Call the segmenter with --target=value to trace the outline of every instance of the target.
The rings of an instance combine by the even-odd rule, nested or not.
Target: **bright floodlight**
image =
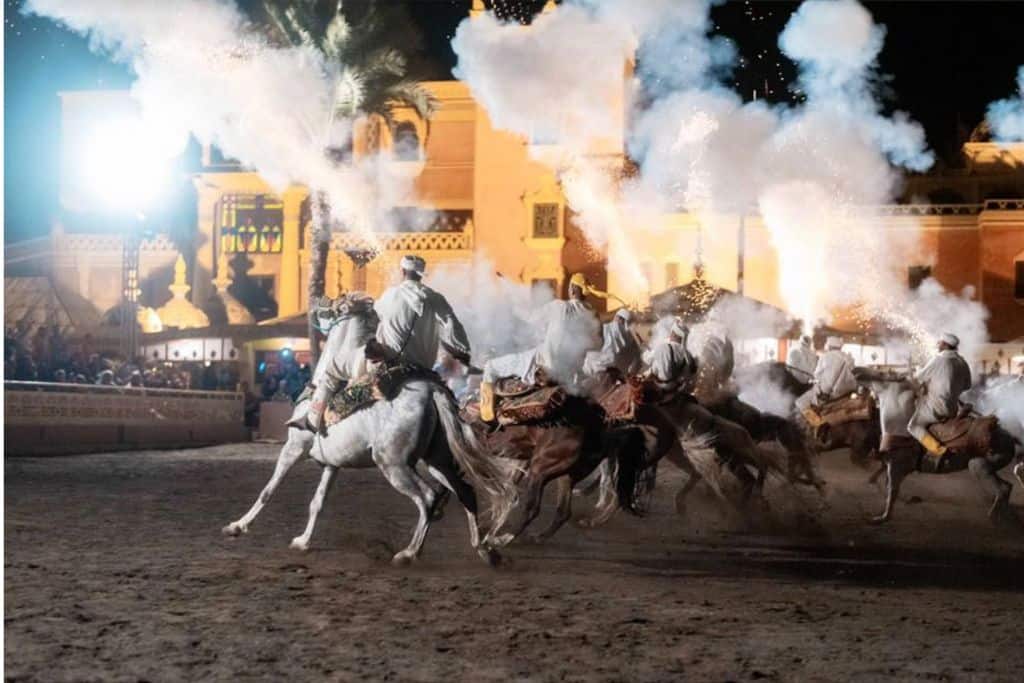
[[[130,211],[141,211],[150,207],[161,194],[167,190],[170,180],[168,145],[158,131],[146,130],[139,119],[122,119],[101,122],[92,130],[79,162],[89,193],[108,209]]]
[[[174,179],[173,161],[185,150],[188,134],[173,117],[174,107],[152,107],[144,111],[129,90],[97,90],[61,92],[61,148],[60,202],[63,209],[77,215],[144,212],[151,209],[164,192],[170,190]]]

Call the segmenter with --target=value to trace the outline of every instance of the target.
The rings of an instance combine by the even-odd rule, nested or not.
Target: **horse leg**
[[[671,448],[664,456],[675,466],[686,474],[687,478],[683,486],[677,493],[674,500],[674,504],[677,514],[684,515],[686,508],[686,498],[699,483],[702,479],[700,474],[687,456],[683,448],[676,443]]]
[[[399,566],[408,565],[418,557],[430,526],[430,517],[427,497],[422,492],[416,480],[416,476],[412,467],[404,464],[378,465],[393,488],[410,498],[416,506],[419,516],[413,536],[408,546],[393,557],[392,563]]]
[[[573,489],[573,496],[584,496],[589,495],[597,489],[599,492],[599,505],[601,501],[600,497],[604,493],[599,489],[601,482],[601,471],[597,470],[586,477]],[[601,464],[603,468],[604,463]]]
[[[983,489],[994,497],[988,513],[989,518],[994,521],[1008,502],[1013,487],[996,473],[987,458],[980,457],[969,460],[968,469],[977,478]]]
[[[311,433],[293,428],[289,430],[289,436],[280,453],[273,474],[250,509],[240,519],[225,526],[222,531],[225,535],[236,536],[247,532],[249,525],[270,499],[283,478],[294,464],[302,457],[308,454],[315,437]]]
[[[814,454],[798,428],[793,424],[784,420],[779,426],[777,434],[778,441],[787,451],[790,455],[788,464],[790,481],[807,484],[813,486],[818,490],[819,494],[823,493],[826,483],[824,479],[817,475],[814,466]]]
[[[309,517],[304,532],[291,541],[290,547],[298,550],[307,551],[314,528],[315,523],[321,509],[327,493],[332,484],[337,472],[337,467],[330,465],[325,465],[322,472],[320,482],[309,506]]]
[[[593,514],[586,518],[579,520],[578,525],[583,528],[593,528],[605,524],[614,514],[617,509],[617,501],[615,493],[615,462],[606,458],[599,467],[599,496],[594,508]]]
[[[913,456],[904,458],[901,454],[892,453],[886,467],[887,477],[885,509],[881,515],[876,516],[871,519],[872,523],[879,524],[889,521],[892,515],[894,504],[898,496],[899,490],[903,481],[907,475],[914,471]]]
[[[444,508],[447,503],[450,496],[450,492],[446,485],[441,485],[436,488],[433,487],[422,472],[416,468],[413,468],[416,482],[427,501],[429,513],[431,517],[431,521],[437,521],[443,518],[444,514]],[[429,472],[429,465],[428,472],[432,478],[440,482],[434,474]]]
[[[531,540],[537,543],[543,542],[552,536],[571,518],[572,494],[572,478],[567,474],[556,479],[557,493],[557,504],[555,513],[548,527],[539,533],[532,536]]]

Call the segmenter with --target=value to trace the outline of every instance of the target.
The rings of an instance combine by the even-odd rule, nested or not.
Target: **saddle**
[[[499,424],[503,426],[527,424],[549,420],[556,416],[566,400],[568,394],[561,386],[544,386],[542,387],[532,387],[526,392],[513,397],[509,397],[501,399],[496,411],[496,417]]]
[[[495,397],[500,399],[509,398],[517,398],[525,395],[536,389],[536,385],[529,384],[517,377],[512,376],[500,379],[495,382],[494,391]]]
[[[613,423],[629,422],[635,419],[637,403],[634,396],[635,392],[633,385],[628,382],[622,382],[617,384],[596,399],[604,411],[606,422]]]
[[[358,411],[375,403],[377,399],[372,382],[365,382],[348,384],[328,400],[323,419],[326,428],[336,424]]]
[[[338,423],[358,411],[371,405],[380,399],[391,400],[395,398],[405,383],[415,380],[425,380],[449,390],[436,372],[413,364],[394,362],[384,362],[377,367],[373,373],[359,381],[348,383],[328,399],[324,414],[324,424],[328,427]],[[311,397],[313,392],[312,386],[308,385],[294,402],[297,404]]]
[[[635,376],[628,379],[628,386],[630,387],[632,400],[635,405],[662,405],[671,403],[682,397],[693,398],[686,390],[686,381],[681,379],[673,382],[663,383],[650,376],[646,377]]]
[[[862,420],[871,420],[874,404],[872,397],[868,394],[855,393],[851,395],[845,395],[827,402],[823,405],[818,407],[810,406],[804,409],[804,416],[811,425],[817,428],[824,426],[834,426]]]
[[[962,450],[977,453],[987,453],[991,445],[992,433],[998,422],[996,416],[980,416],[961,413],[956,417],[946,421],[928,426],[928,431],[941,444],[950,450]]]

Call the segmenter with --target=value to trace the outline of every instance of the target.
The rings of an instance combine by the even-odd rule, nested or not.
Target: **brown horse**
[[[865,467],[872,459],[872,455],[876,450],[881,433],[877,409],[869,420],[858,420],[832,426],[824,433],[817,433],[797,411],[789,424],[804,432],[805,438],[801,440],[812,453],[832,450],[845,447],[849,447],[851,462]],[[782,362],[764,362],[736,370],[734,375],[739,386],[766,384],[779,388],[794,401],[813,386],[797,380]],[[790,428],[769,422],[760,427],[753,421],[735,414],[724,413],[725,416],[738,421],[749,429],[753,429],[752,434],[765,430],[768,434],[779,429],[777,439],[790,451],[796,440]],[[799,460],[796,464],[798,470],[801,466]]]
[[[792,483],[811,485],[821,491],[826,483],[817,474],[814,467],[815,451],[810,438],[795,421],[762,411],[742,401],[733,394],[713,404],[704,405],[714,415],[736,423],[746,429],[754,441],[760,444],[777,443],[787,451],[787,479]]]
[[[572,488],[588,476],[607,458],[613,459],[620,474],[617,490],[619,505],[630,511],[636,511],[634,483],[644,462],[642,435],[633,427],[609,427],[604,410],[594,401],[579,396],[569,396],[552,419],[532,423],[503,426],[493,430],[478,420],[472,422],[479,436],[494,456],[518,461],[522,464],[521,481],[525,488],[521,518],[512,530],[494,537],[496,544],[506,545],[521,535],[539,514],[544,490],[548,483],[554,481],[557,487],[556,512],[549,525],[542,531],[532,536],[532,540],[539,542],[548,539],[571,518]]]
[[[676,496],[677,510],[683,510],[687,496],[700,481],[708,479],[701,472],[694,455],[713,452],[719,466],[729,470],[743,485],[743,493],[738,507],[743,508],[755,491],[759,492],[768,470],[781,472],[780,465],[758,447],[746,429],[732,421],[713,414],[688,395],[684,394],[673,400],[662,403],[643,403],[635,405],[630,423],[636,427],[644,439],[644,453],[643,468],[654,468],[662,458],[666,458],[688,475],[686,483]],[[615,511],[614,501],[604,493],[610,489],[612,473],[607,464],[602,471],[602,493],[592,517],[580,523],[584,526],[596,526],[608,520]],[[596,396],[607,396],[609,391],[614,389],[614,381],[603,377],[591,387]],[[617,482],[616,491],[631,483]]]

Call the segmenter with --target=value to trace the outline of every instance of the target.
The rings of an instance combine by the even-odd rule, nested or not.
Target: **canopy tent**
[[[83,305],[76,305],[71,297],[62,295],[48,277],[39,276],[5,277],[5,327],[14,329],[20,335],[26,336],[35,334],[40,327],[56,328],[60,335],[67,338],[93,332],[99,323],[99,317],[87,302]]]

